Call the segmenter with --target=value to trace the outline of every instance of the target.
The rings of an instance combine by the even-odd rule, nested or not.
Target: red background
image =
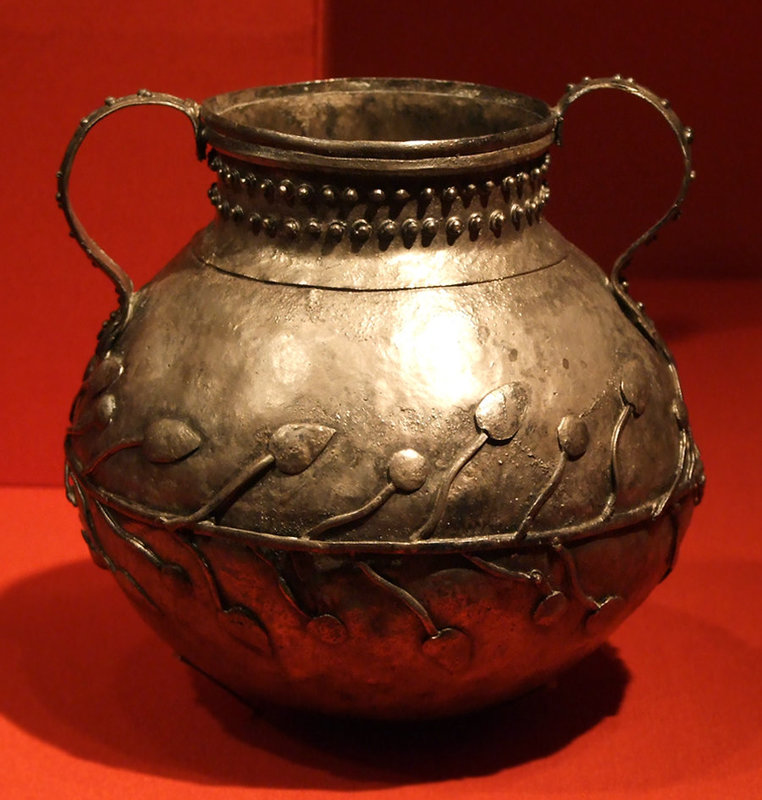
[[[114,305],[113,289],[72,243],[54,200],[54,175],[77,120],[108,96],[130,93],[142,86],[198,99],[230,89],[343,74],[419,75],[487,82],[555,101],[568,81],[622,72],[665,94],[696,133],[694,153],[699,176],[680,221],[637,257],[630,272],[634,287],[674,350],[708,473],[707,495],[689,532],[677,571],[614,637],[612,645],[548,690],[469,721],[403,731],[258,717],[179,665],[134,616],[109,577],[86,565],[76,519],[58,489],[0,489],[4,543],[0,589],[0,797],[329,797],[352,791],[369,797],[762,798],[762,624],[762,503],[760,499],[762,284],[757,264],[762,245],[758,195],[760,180],[759,34],[762,12],[755,2],[523,3],[281,1],[277,4],[235,0],[214,6],[193,0],[104,4],[93,0],[0,4],[0,55],[5,141],[3,224],[4,285],[0,296],[2,453],[0,484],[59,486],[66,415],[102,320]],[[72,197],[88,229],[140,283],[156,272],[211,215],[205,193],[212,175],[195,161],[188,121],[165,110],[135,108],[99,125],[83,148],[75,169]],[[553,154],[549,216],[562,232],[605,265],[667,207],[677,187],[680,165],[676,146],[656,112],[630,97],[598,93],[581,101],[568,112],[564,147]]]
[[[67,234],[67,226],[55,203],[55,172],[80,118],[102,104],[105,96],[130,94],[143,87],[201,100],[219,92],[253,85],[310,79],[320,71],[319,4],[312,0],[279,0],[278,4],[228,0],[218,8],[198,0],[168,3],[152,0],[106,3],[91,0],[11,0],[0,4],[0,68],[5,137],[4,191],[0,197],[4,252],[0,339],[4,390],[0,395],[4,459],[0,459],[0,484],[61,484],[61,448],[68,410],[102,321],[116,304],[113,287],[103,274],[93,268]],[[95,128],[80,152],[71,181],[74,205],[87,230],[141,284],[158,271],[212,215],[206,191],[212,181],[211,172],[195,158],[191,127],[183,115],[164,109],[140,108],[116,115]]]
[[[454,3],[418,3],[401,0],[356,4],[349,15],[346,2],[328,0],[325,36],[325,62],[327,75],[361,74],[455,78],[505,87],[556,103],[567,82],[622,73],[668,97],[681,119],[695,130],[694,158],[699,177],[679,225],[662,235],[659,247],[640,260],[633,272],[671,276],[758,277],[762,232],[757,222],[762,161],[758,156],[762,114],[759,104],[761,8],[758,2],[739,0],[730,3],[669,0],[600,3],[563,0],[547,3],[488,0]],[[554,152],[550,179],[553,196],[547,213],[558,229],[605,266],[665,210],[677,190],[681,165],[677,146],[660,116],[643,103],[619,92],[598,92],[583,99],[568,111],[563,148]]]

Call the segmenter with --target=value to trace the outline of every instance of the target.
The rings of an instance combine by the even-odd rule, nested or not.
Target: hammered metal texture
[[[202,105],[150,93],[115,100],[86,119],[63,161],[59,197],[76,238],[119,288],[120,308],[106,324],[74,405],[67,440],[67,492],[81,513],[83,533],[98,565],[110,569],[148,622],[188,661],[243,696],[336,713],[392,718],[443,715],[476,708],[534,687],[597,646],[670,570],[704,480],[671,355],[641,307],[630,298],[620,274],[641,239],[626,252],[609,278],[544,219],[551,139],[568,104],[592,88],[621,88],[657,105],[679,138],[687,174],[676,204],[645,238],[679,210],[692,170],[687,129],[646,89],[619,77],[572,86],[556,110],[518,94],[432,81],[328,82],[223,95]],[[209,193],[216,217],[155,279],[135,293],[126,274],[88,237],[68,205],[68,180],[74,156],[87,130],[115,107],[154,102],[177,107],[189,116],[215,180]],[[454,136],[411,141],[433,119]],[[298,96],[292,118],[283,110]]]

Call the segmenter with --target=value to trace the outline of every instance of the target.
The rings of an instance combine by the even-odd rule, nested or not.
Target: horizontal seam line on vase
[[[557,260],[547,264],[524,271],[482,280],[430,284],[419,286],[360,287],[338,286],[330,286],[307,282],[301,283],[263,278],[229,270],[213,263],[193,252],[193,256],[202,264],[222,274],[270,285],[291,286],[296,288],[313,289],[341,292],[381,292],[404,291],[418,291],[432,289],[441,289],[472,286],[491,283],[495,283],[531,274],[554,267],[565,261],[568,257],[567,252]]]

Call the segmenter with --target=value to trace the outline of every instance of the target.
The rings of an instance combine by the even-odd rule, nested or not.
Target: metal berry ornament
[[[105,324],[72,411],[66,442],[66,483],[95,562],[111,572],[142,615],[187,661],[242,696],[331,713],[387,718],[443,716],[485,706],[535,687],[598,646],[670,570],[705,480],[672,356],[640,304],[631,298],[622,274],[636,249],[679,213],[692,178],[691,137],[666,101],[630,79],[615,77],[572,84],[556,106],[512,92],[464,83],[399,79],[333,80],[232,92],[198,103],[148,91],[113,99],[81,121],[58,174],[58,199],[75,239],[117,288],[118,307]],[[89,237],[71,207],[68,184],[76,153],[90,129],[108,115],[137,104],[180,109],[192,123],[197,155],[212,168],[214,218],[162,272],[142,288]],[[676,200],[664,216],[619,257],[608,277],[545,220],[550,159],[570,103],[598,88],[622,90],[653,105],[675,133],[685,169]]]

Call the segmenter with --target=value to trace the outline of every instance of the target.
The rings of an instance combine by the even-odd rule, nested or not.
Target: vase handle
[[[554,108],[557,118],[555,138],[557,144],[561,144],[564,115],[571,104],[584,95],[597,89],[616,89],[629,93],[650,103],[662,116],[667,122],[678,140],[683,158],[684,167],[683,176],[679,191],[671,207],[659,220],[625,250],[615,261],[611,271],[611,280],[617,293],[626,294],[627,284],[623,279],[622,272],[629,264],[636,249],[654,240],[658,232],[667,222],[678,218],[689,186],[696,176],[692,162],[691,145],[694,136],[691,128],[684,126],[673,110],[668,100],[659,96],[647,88],[635,82],[633,78],[622,78],[619,74],[609,78],[591,79],[587,77],[577,84],[569,84],[566,91]]]
[[[67,148],[57,175],[57,201],[65,216],[70,228],[70,234],[78,243],[95,266],[104,272],[115,285],[120,305],[110,326],[112,335],[123,328],[130,316],[134,289],[132,280],[124,269],[117,264],[88,234],[73,209],[69,194],[69,181],[75,157],[82,143],[89,132],[97,123],[114,112],[130,106],[145,105],[157,105],[178,109],[187,115],[193,127],[199,160],[204,158],[205,144],[200,132],[199,106],[194,100],[184,100],[169,94],[151,92],[142,88],[137,93],[118,98],[106,98],[104,105],[81,119],[80,123]]]

